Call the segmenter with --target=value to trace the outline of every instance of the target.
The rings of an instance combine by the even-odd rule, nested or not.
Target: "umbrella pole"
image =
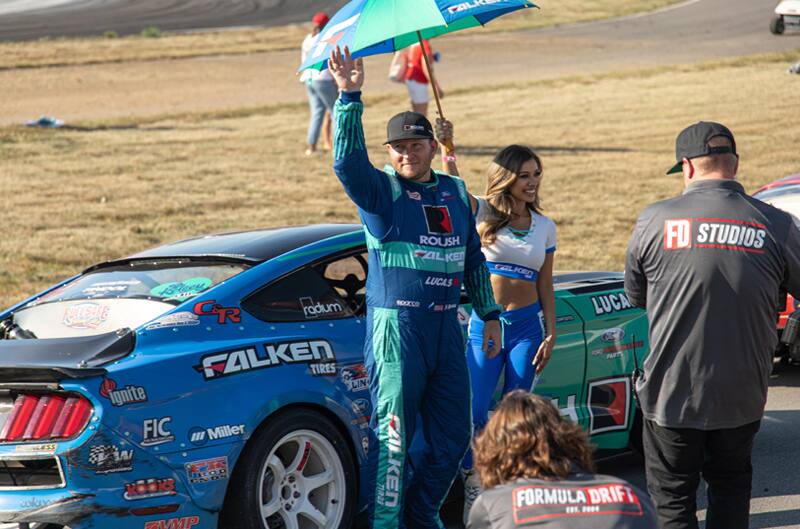
[[[430,66],[430,61],[426,51],[420,31],[416,31],[417,35],[421,47],[422,55],[426,65],[430,79],[431,84],[433,91],[438,113],[440,118],[445,119],[442,108],[438,91],[438,86],[435,81],[433,73]],[[445,144],[446,152],[449,155],[454,152],[454,146],[452,145],[452,141],[448,140]]]

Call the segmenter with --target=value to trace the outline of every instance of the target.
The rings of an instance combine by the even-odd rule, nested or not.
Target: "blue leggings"
[[[538,301],[533,304],[519,309],[503,312],[500,317],[501,321],[503,342],[501,352],[492,359],[488,359],[482,349],[483,343],[483,323],[473,311],[469,326],[469,342],[466,353],[471,382],[473,426],[476,434],[482,430],[488,420],[488,413],[492,406],[494,394],[501,373],[504,373],[503,395],[515,389],[533,390],[535,368],[532,361],[543,339],[543,328],[541,306]],[[462,465],[466,470],[473,467],[471,449],[465,456]]]

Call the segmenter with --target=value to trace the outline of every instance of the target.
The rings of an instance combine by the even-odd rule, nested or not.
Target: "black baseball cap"
[[[433,129],[429,120],[423,114],[407,111],[398,114],[391,118],[387,125],[387,139],[384,145],[394,141],[410,139],[434,139]]]
[[[682,160],[695,158],[709,155],[730,153],[736,155],[736,144],[733,134],[728,128],[721,124],[713,122],[705,122],[701,121],[686,128],[676,137],[676,158],[677,162],[666,174],[673,174],[682,172]],[[708,143],[712,138],[720,136],[728,138],[732,142],[730,146],[709,147]]]

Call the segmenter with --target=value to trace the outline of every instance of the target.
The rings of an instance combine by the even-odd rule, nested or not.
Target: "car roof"
[[[800,173],[796,173],[782,178],[773,182],[767,184],[761,187],[752,194],[755,195],[764,191],[778,187],[783,186],[796,184],[800,184]]]
[[[358,224],[316,224],[299,226],[271,228],[204,235],[176,241],[135,254],[119,260],[124,261],[168,257],[214,257],[259,263],[312,243],[336,236],[360,231],[362,227]]]

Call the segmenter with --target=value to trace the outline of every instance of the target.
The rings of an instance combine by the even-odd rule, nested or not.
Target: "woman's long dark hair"
[[[497,153],[489,167],[487,173],[488,180],[485,197],[492,210],[487,220],[478,225],[478,232],[483,246],[491,245],[496,240],[497,232],[510,223],[515,199],[510,192],[510,188],[516,181],[524,164],[533,159],[541,171],[542,165],[539,156],[529,147],[514,144],[506,147]],[[540,203],[538,189],[535,201],[527,206],[532,212],[540,213]]]

